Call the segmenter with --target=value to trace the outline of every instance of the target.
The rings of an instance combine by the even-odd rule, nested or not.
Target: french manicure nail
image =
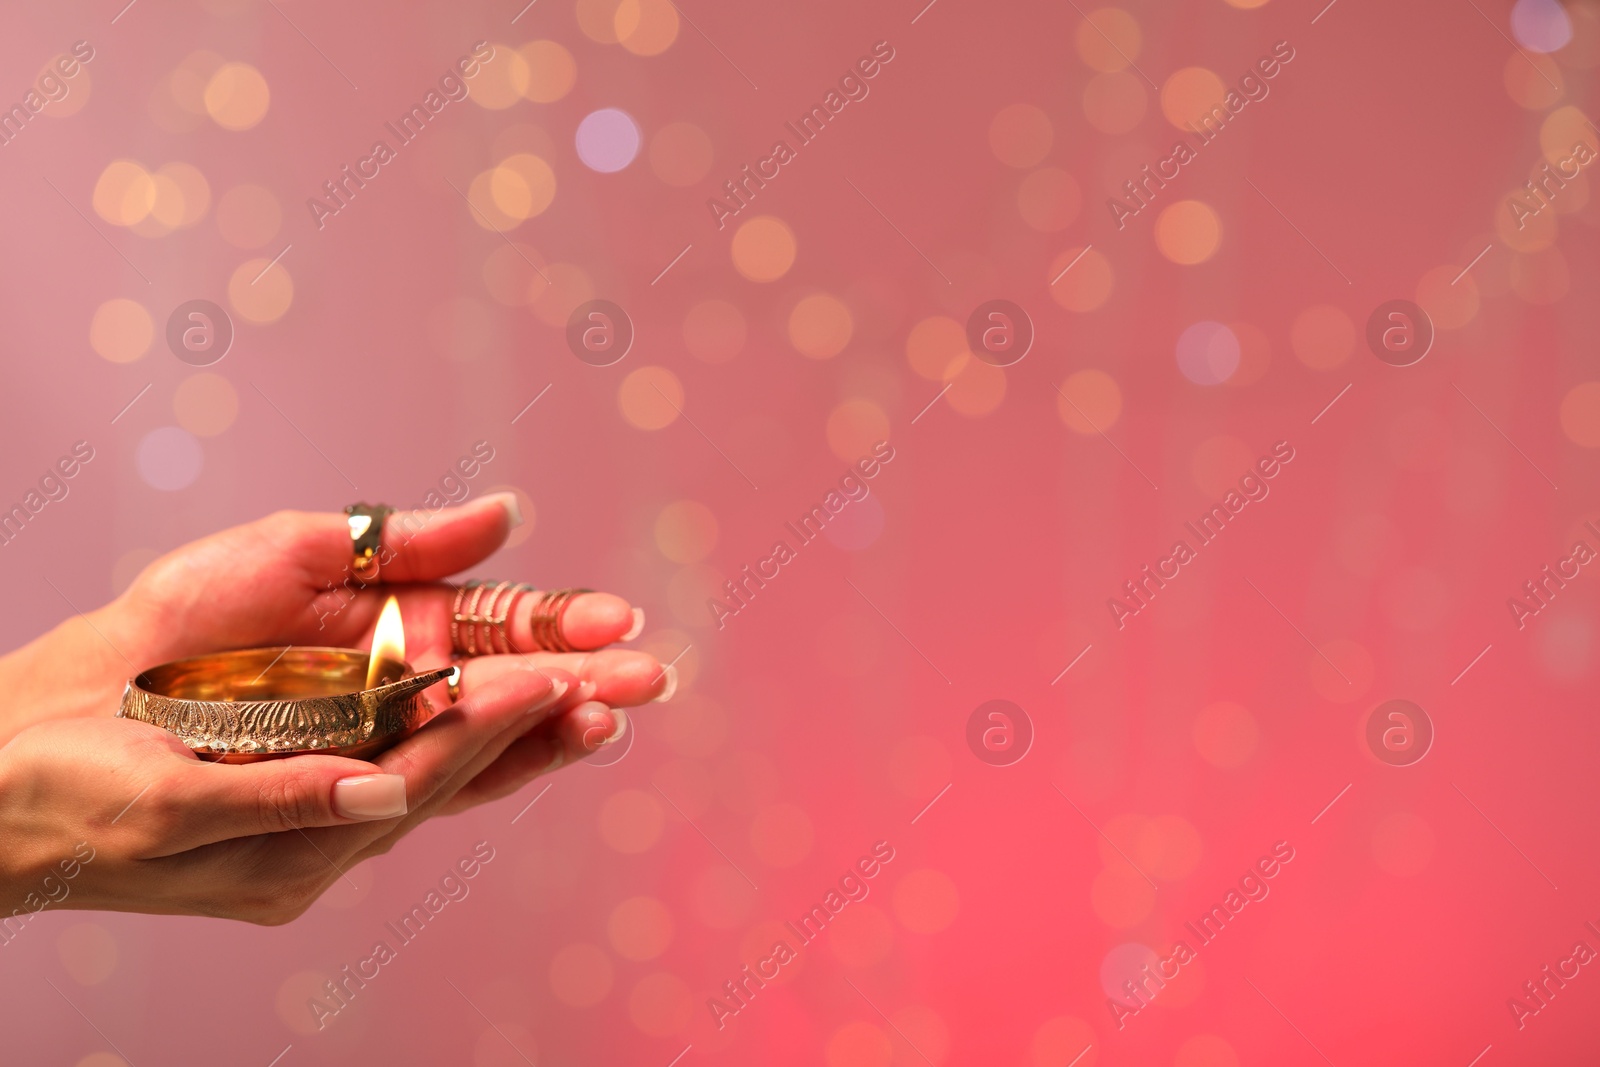
[[[614,726],[611,732],[602,743],[607,744],[613,743],[621,739],[625,734],[629,724],[627,715],[623,708],[618,707],[610,710],[614,720]]]
[[[403,776],[392,774],[373,774],[343,778],[335,782],[333,788],[333,804],[336,812],[345,818],[367,821],[395,818],[407,814],[406,781]]]
[[[568,681],[561,679],[551,680],[551,687],[545,696],[530,706],[528,710],[529,714],[541,711],[553,706],[559,702],[570,687]]]
[[[667,702],[673,697],[678,685],[678,672],[674,665],[668,664],[663,667],[663,672],[665,676],[665,684],[660,694],[650,702],[654,703]]]
[[[524,520],[521,512],[520,501],[515,493],[502,491],[497,493],[487,494],[480,499],[484,501],[496,501],[507,513],[511,529],[522,525]]]
[[[579,685],[577,703],[582,704],[592,699],[597,691],[596,683],[591,680],[585,680]]]
[[[643,609],[635,607],[632,611],[632,623],[628,631],[620,637],[619,641],[630,641],[636,638],[642,633],[645,623],[645,614]]]

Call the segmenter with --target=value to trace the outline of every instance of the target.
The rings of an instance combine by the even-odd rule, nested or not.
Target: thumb
[[[173,835],[166,852],[175,852],[227,839],[317,827],[339,826],[401,817],[409,810],[405,777],[386,773],[370,762],[334,756],[303,755],[243,764],[193,763],[175,791],[182,798],[176,806],[185,825]]]

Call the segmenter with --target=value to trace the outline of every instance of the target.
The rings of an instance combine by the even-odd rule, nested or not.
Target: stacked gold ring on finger
[[[525,594],[540,592],[534,586],[506,581],[472,580],[458,587],[452,612],[450,632],[452,647],[456,653],[467,656],[540,650],[568,652],[575,650],[561,630],[561,619],[566,606],[575,595],[593,591],[586,589],[566,589],[543,592],[532,616],[533,649],[517,649],[510,638],[508,622],[517,604]]]

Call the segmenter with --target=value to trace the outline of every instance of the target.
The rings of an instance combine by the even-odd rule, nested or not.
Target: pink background
[[[955,1064],[1549,1064],[1589,1062],[1600,1039],[1600,980],[1588,967],[1519,1031],[1505,1002],[1600,922],[1593,786],[1596,582],[1588,567],[1519,631],[1506,602],[1599,520],[1595,205],[1585,176],[1544,209],[1544,238],[1505,237],[1505,199],[1541,160],[1540,129],[1566,106],[1594,116],[1600,6],[1522,3],[1521,41],[1508,3],[1128,2],[1145,113],[1126,133],[1098,129],[1083,105],[1098,47],[1073,4],[687,4],[671,47],[648,56],[585,34],[571,0],[415,6],[226,0],[178,5],[69,2],[0,15],[0,99],[20,101],[34,71],[81,39],[94,45],[76,114],[33,120],[0,154],[5,246],[1,502],[9,508],[80,438],[97,456],[0,556],[6,646],[15,647],[70,613],[110,599],[150,554],[281,507],[333,510],[357,498],[413,505],[481,438],[497,452],[472,491],[514,486],[530,500],[530,529],[478,573],[613,589],[648,610],[645,646],[684,671],[679,699],[635,713],[633,747],[611,766],[571,768],[507,801],[425,827],[284,928],[110,914],[48,913],[0,953],[10,1063],[324,1063]],[[454,103],[320,231],[303,204],[480,39],[503,51],[554,40],[576,61],[572,89],[553,102]],[[1178,138],[1154,87],[1197,65],[1231,82],[1285,39],[1295,60],[1121,232],[1104,201]],[[509,305],[484,280],[508,254],[458,193],[517,151],[538,154],[557,180],[549,209],[505,230],[541,268],[570,264],[589,283]],[[1296,855],[1172,986],[1118,1030],[1101,979],[1145,944],[1161,953],[1279,840]],[[1296,450],[1270,490],[1119,631],[1105,603],[1280,440]],[[718,631],[707,592],[759,557],[881,437],[896,451],[859,502]],[[719,1032],[706,1003],[880,840],[895,850],[870,889]],[[237,338],[212,368],[239,398],[231,424],[189,438],[173,401],[192,374],[161,337],[173,307],[200,297],[231,309]],[[320,1033],[305,1001],[484,839],[496,859]],[[920,373],[906,349],[917,325],[997,298],[1025,308],[1038,336],[1021,363]],[[895,59],[720,232],[704,202],[882,39]],[[166,129],[152,114],[172,72],[199,49],[256,68],[271,104],[250,128]],[[96,183],[115,159],[198,167],[212,206],[190,226],[146,237],[95,212]],[[1426,359],[1405,369],[1380,363],[1361,338],[1374,307],[1418,299],[1444,322]],[[590,295],[624,306],[637,338],[615,366],[591,367],[566,348],[565,314]],[[1437,737],[1420,763],[1385,766],[1363,740],[1371,709],[1399,697],[1425,708]],[[1178,336],[1212,319],[1260,340],[1227,383],[1198,385],[1179,369]],[[993,698],[1020,704],[1034,733],[1021,761],[993,767],[967,748],[968,717]],[[618,173],[590,170],[574,147],[583,117],[608,106],[632,115],[645,145]],[[755,282],[736,269],[731,235],[754,214],[781,219],[797,250],[782,278]],[[1157,214],[1178,199],[1203,202],[1221,223],[1214,255],[1186,266],[1161,252]],[[284,249],[294,299],[273,321],[250,322],[229,299],[230,277]],[[247,182],[272,191],[283,223],[259,249],[229,243],[215,218],[224,193]],[[825,360],[795,350],[790,312],[818,292],[849,308],[849,343]],[[117,363],[90,343],[97,308],[133,299],[156,326],[148,351]],[[683,323],[708,298],[737,307],[747,338],[727,363],[696,358]],[[690,185],[667,184],[652,162],[656,135],[672,122],[698,126],[713,155]],[[1085,369],[1104,372],[1121,398],[1097,433],[1074,430],[1056,390]],[[1072,311],[1051,279],[1087,244],[1114,283],[1099,306]],[[1076,183],[1030,223],[1017,198],[1045,167]],[[202,464],[189,479],[144,442],[171,426]],[[992,124],[1018,103],[1049,128],[1018,147]],[[1529,107],[1513,97],[1535,62],[1562,91]],[[673,524],[685,500],[715,516],[715,538]],[[1545,56],[1537,34],[1566,19],[1573,42]],[[680,416],[653,400],[664,379],[660,367],[681,385]]]

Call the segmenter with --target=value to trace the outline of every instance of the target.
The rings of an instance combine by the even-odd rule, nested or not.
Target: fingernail
[[[577,703],[582,704],[592,699],[597,691],[597,685],[591,680],[585,680],[579,685]]]
[[[643,609],[635,607],[632,611],[632,624],[627,632],[623,634],[619,640],[624,641],[630,641],[636,638],[641,634],[645,624],[645,614]]]
[[[604,744],[614,743],[623,737],[628,727],[628,718],[623,708],[618,707],[610,710],[615,721],[612,732],[605,739]]]
[[[524,521],[520,506],[520,501],[515,493],[503,491],[484,495],[481,500],[486,501],[494,501],[503,507],[508,517],[511,529],[521,525]]]
[[[569,689],[569,683],[562,679],[551,680],[550,689],[545,696],[529,707],[528,713],[532,714],[549,708],[558,703]]]
[[[678,673],[674,665],[669,664],[662,668],[666,679],[664,687],[659,695],[652,700],[653,703],[666,702],[672,698],[678,686]]]
[[[394,818],[407,814],[406,781],[403,776],[392,774],[372,774],[339,779],[333,785],[333,804],[336,812],[346,818],[368,821]]]

